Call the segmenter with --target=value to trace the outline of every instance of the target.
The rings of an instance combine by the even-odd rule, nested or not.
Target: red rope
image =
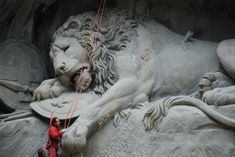
[[[70,106],[69,110],[66,116],[64,127],[65,128],[67,128],[70,124],[71,119],[76,109],[76,108],[79,98],[80,95],[82,91],[82,89],[80,89],[79,94],[77,97],[76,94],[75,95],[70,105]],[[98,9],[97,13],[95,17],[94,24],[97,24],[98,27],[97,28],[98,30],[96,31],[99,31],[101,27],[101,22],[105,6],[105,4],[106,0],[101,0],[101,2]],[[82,61],[82,65],[85,62],[88,50],[87,46],[88,44],[86,43],[83,57]],[[89,64],[90,64],[94,50],[96,46],[96,42],[94,42],[95,44],[95,46],[93,46],[89,57]],[[89,37],[92,42],[91,36],[91,33],[89,33]],[[75,94],[76,92],[77,94],[78,87],[76,88]],[[77,98],[75,105],[74,102],[75,98]],[[69,119],[69,117],[70,111],[72,110],[70,117]],[[82,81],[82,87],[83,85],[84,81],[83,83]],[[67,120],[68,118],[68,122],[67,124]],[[77,80],[80,81],[80,80],[81,79]],[[95,41],[95,36],[94,39]]]
[[[69,110],[67,113],[65,120],[64,127],[65,128],[67,128],[69,124],[66,125],[67,121],[67,119],[70,119],[68,117],[71,110],[73,106],[73,103],[76,97],[76,95],[77,94],[75,94],[72,101],[69,105],[70,105]],[[78,86],[75,91],[75,93],[77,93],[78,89]]]
[[[50,127],[52,123],[53,114],[51,111],[50,122]]]

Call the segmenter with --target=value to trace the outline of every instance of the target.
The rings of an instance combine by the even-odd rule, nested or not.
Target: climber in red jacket
[[[60,120],[56,117],[54,117],[51,122],[51,125],[49,129],[48,130],[48,142],[47,146],[48,152],[48,157],[56,157],[58,156],[57,152],[59,148],[61,143],[60,144],[60,140],[64,132],[60,130]]]

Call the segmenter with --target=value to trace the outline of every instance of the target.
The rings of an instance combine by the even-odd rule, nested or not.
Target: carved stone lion
[[[141,17],[128,17],[124,11],[114,11],[110,12],[106,12],[102,18],[96,18],[95,13],[90,12],[71,17],[55,32],[51,46],[50,56],[53,62],[56,77],[52,79],[46,80],[34,91],[34,100],[42,100],[50,98],[60,97],[62,93],[73,90],[84,93],[80,96],[81,101],[85,96],[89,96],[93,98],[89,104],[83,101],[78,102],[79,106],[83,106],[78,110],[80,116],[66,131],[63,137],[62,142],[65,150],[72,154],[76,155],[80,153],[86,144],[86,140],[90,136],[108,120],[114,117],[116,113],[127,108],[135,108],[145,102],[154,101],[162,97],[183,94],[190,94],[196,91],[198,82],[203,75],[208,72],[224,72],[221,67],[216,54],[216,49],[217,43],[195,40],[192,42],[187,43],[186,47],[182,46],[183,36],[176,34],[154,21]],[[146,123],[154,121],[151,116],[152,112],[148,112],[145,119],[150,116]],[[97,93],[101,97],[94,97]]]

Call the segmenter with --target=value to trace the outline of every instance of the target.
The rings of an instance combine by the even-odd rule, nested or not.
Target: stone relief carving
[[[30,105],[34,110],[45,117],[49,117],[51,112],[64,119],[70,105],[59,106],[63,109],[58,110],[58,103],[70,104],[69,100],[64,100],[68,95],[71,99],[75,89],[83,94],[75,93],[80,96],[74,116],[80,116],[67,130],[64,135],[62,141],[64,150],[75,156],[79,156],[86,145],[88,136],[89,137],[109,120],[114,117],[115,126],[118,126],[118,121],[119,117],[128,117],[128,109],[151,106],[146,112],[144,118],[145,129],[149,130],[158,126],[169,108],[175,105],[192,105],[202,110],[207,114],[221,123],[234,128],[234,120],[226,118],[213,110],[200,100],[189,96],[183,96],[164,98],[165,97],[179,95],[189,95],[196,92],[202,100],[210,104],[219,106],[234,103],[234,98],[232,94],[234,88],[232,79],[225,75],[225,71],[221,68],[219,61],[222,57],[217,58],[220,53],[220,47],[226,45],[226,41],[222,42],[217,49],[217,43],[202,41],[194,39],[193,41],[188,40],[186,41],[184,36],[176,34],[154,21],[141,17],[132,18],[127,16],[124,11],[111,11],[106,13],[102,20],[102,25],[95,24],[95,13],[91,12],[71,17],[55,32],[51,46],[50,56],[53,62],[56,78],[43,81],[41,85],[34,91],[33,99],[36,101]],[[231,47],[230,50],[234,50],[234,42],[228,41]],[[187,49],[182,47],[182,41],[187,42]],[[223,60],[222,66],[229,64],[227,60]],[[230,75],[230,70],[225,69]],[[222,49],[227,51],[226,46]],[[48,106],[48,101],[52,104]],[[89,99],[87,102],[83,99]]]
[[[33,92],[38,85],[39,85],[41,81],[47,78],[46,66],[44,61],[39,55],[37,48],[30,44],[21,40],[16,40],[10,39],[0,43],[0,86],[0,95],[1,113],[0,118],[1,122],[17,119],[31,115],[33,114],[30,110],[29,103],[32,102],[32,98]]]

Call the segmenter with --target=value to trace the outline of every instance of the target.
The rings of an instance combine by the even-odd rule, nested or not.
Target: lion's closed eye
[[[68,29],[77,29],[78,27],[78,23],[76,21],[74,21],[70,23],[69,22]]]
[[[70,46],[64,46],[66,47],[62,47],[61,49],[65,52]]]

